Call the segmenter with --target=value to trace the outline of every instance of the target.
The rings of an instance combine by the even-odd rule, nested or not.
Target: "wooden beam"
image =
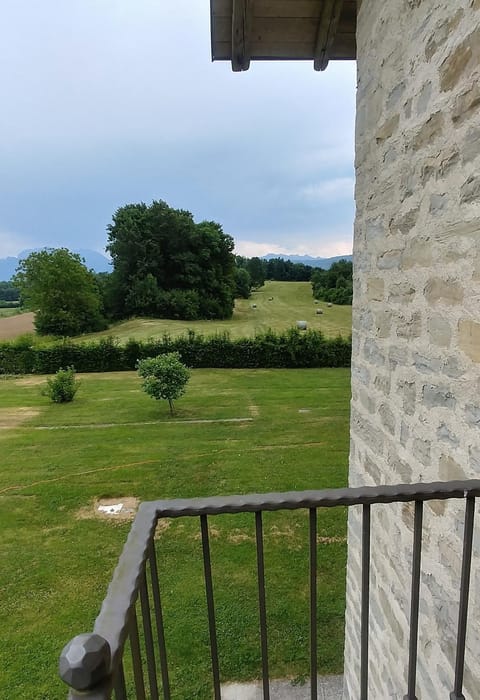
[[[252,8],[254,0],[233,0],[232,21],[232,69],[234,72],[248,70],[250,63],[250,43],[252,19]]]
[[[317,71],[322,71],[326,69],[329,61],[329,53],[336,35],[337,30],[343,5],[343,0],[324,0],[323,10],[319,24],[314,54],[314,69]]]
[[[321,12],[321,6],[317,0],[255,0],[254,17],[285,18],[294,17],[315,18],[317,21]]]

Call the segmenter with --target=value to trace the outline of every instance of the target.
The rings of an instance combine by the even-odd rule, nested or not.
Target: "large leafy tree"
[[[311,279],[313,292],[314,297],[320,299],[337,304],[346,305],[352,304],[353,286],[353,281],[352,262],[343,259],[331,265],[328,270],[318,269],[314,272]]]
[[[234,274],[233,238],[225,234],[217,222],[206,221],[196,224],[190,212],[172,208],[163,201],[155,201],[149,206],[143,203],[126,205],[115,212],[112,223],[108,227],[108,248],[113,260],[112,287],[115,291],[116,304],[112,315],[123,317],[134,315],[192,319],[199,318],[228,318],[232,315],[235,285]]]
[[[250,276],[248,272],[245,268],[241,267],[235,267],[235,273],[236,289],[235,294],[236,298],[243,298],[248,299],[251,295],[251,280]]]
[[[101,299],[94,273],[87,269],[79,255],[75,254],[64,248],[35,251],[19,263],[13,283],[20,291],[23,304],[36,311],[35,324],[37,331],[41,334],[49,334],[61,336],[68,336],[101,329],[105,326],[101,308]]]
[[[255,288],[259,288],[263,286],[265,281],[265,273],[266,265],[264,261],[257,257],[251,257],[253,258],[247,259],[246,268],[250,275],[252,287]]]

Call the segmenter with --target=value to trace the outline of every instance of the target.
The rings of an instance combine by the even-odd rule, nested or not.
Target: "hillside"
[[[295,325],[297,320],[306,320],[309,328],[322,330],[326,336],[334,337],[339,334],[348,337],[351,332],[351,306],[333,306],[329,309],[326,303],[321,302],[316,306],[312,296],[312,290],[310,282],[279,282],[269,281],[248,299],[237,299],[232,319],[221,321],[179,321],[164,319],[153,319],[137,318],[116,324],[106,331],[85,336],[89,338],[104,337],[112,335],[123,340],[133,337],[140,339],[164,334],[179,335],[193,328],[197,333],[210,334],[228,331],[232,337],[241,337],[250,336],[270,328],[279,332]],[[315,314],[318,307],[324,311],[323,315]]]
[[[79,337],[79,340],[113,336],[125,341],[133,337],[141,339],[169,334],[174,336],[186,333],[190,328],[201,334],[209,335],[228,331],[232,337],[247,337],[271,328],[276,331],[282,331],[295,325],[297,320],[307,320],[308,328],[321,330],[329,338],[340,334],[347,338],[351,332],[351,306],[333,306],[329,308],[325,302],[314,304],[310,282],[279,282],[269,281],[248,300],[240,299],[236,300],[234,313],[232,319],[221,321],[178,321],[166,319],[156,319],[136,318],[113,325],[108,330]],[[8,309],[9,318],[2,318],[0,313],[0,340],[11,339],[22,333],[33,331],[33,313],[13,315],[15,311]],[[318,307],[324,311],[322,315],[315,314]]]

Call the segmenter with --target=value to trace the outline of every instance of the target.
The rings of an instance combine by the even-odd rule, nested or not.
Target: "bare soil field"
[[[35,331],[33,323],[34,321],[34,312],[27,312],[8,317],[0,318],[0,341],[12,339],[25,333],[34,333]]]

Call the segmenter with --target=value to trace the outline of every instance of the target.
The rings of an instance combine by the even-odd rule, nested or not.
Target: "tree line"
[[[263,286],[266,280],[283,281],[310,281],[313,271],[316,269],[302,263],[296,263],[279,257],[266,260],[256,257],[249,258],[236,255],[235,260],[236,268],[235,272],[236,278],[236,297],[248,298],[252,290],[257,289]]]
[[[37,332],[44,335],[69,336],[105,329],[109,322],[137,316],[190,320],[209,319],[226,319],[232,316],[235,298],[248,298],[253,290],[263,286],[265,279],[283,281],[312,281],[314,296],[338,303],[351,303],[351,264],[344,261],[334,264],[329,271],[319,270],[307,265],[277,258],[267,260],[233,255],[234,241],[216,221],[195,222],[190,212],[170,207],[165,201],[158,200],[149,205],[143,203],[126,205],[116,210],[107,229],[107,249],[112,259],[112,273],[97,273],[87,269],[81,257],[64,248],[36,251],[21,261],[10,283],[1,283],[0,294],[19,296],[23,305],[36,311],[35,323]]]
[[[0,308],[5,308],[14,307],[19,305],[20,297],[20,291],[13,285],[11,281],[0,281]]]
[[[351,261],[341,260],[333,264],[328,270],[316,269],[311,277],[313,296],[317,299],[321,299],[333,303],[341,305],[351,305],[353,292],[353,266]]]
[[[76,335],[105,328],[109,321],[138,316],[149,316],[189,320],[230,318],[233,312],[235,293],[235,263],[233,238],[224,233],[220,224],[210,221],[195,223],[190,212],[172,208],[163,201],[155,201],[150,204],[129,204],[117,209],[107,230],[108,241],[107,249],[112,259],[112,272],[96,274],[85,266],[79,256],[65,249],[48,249],[33,253],[20,262],[12,282],[20,292],[22,303],[36,311],[35,325],[38,333],[59,336]]]

